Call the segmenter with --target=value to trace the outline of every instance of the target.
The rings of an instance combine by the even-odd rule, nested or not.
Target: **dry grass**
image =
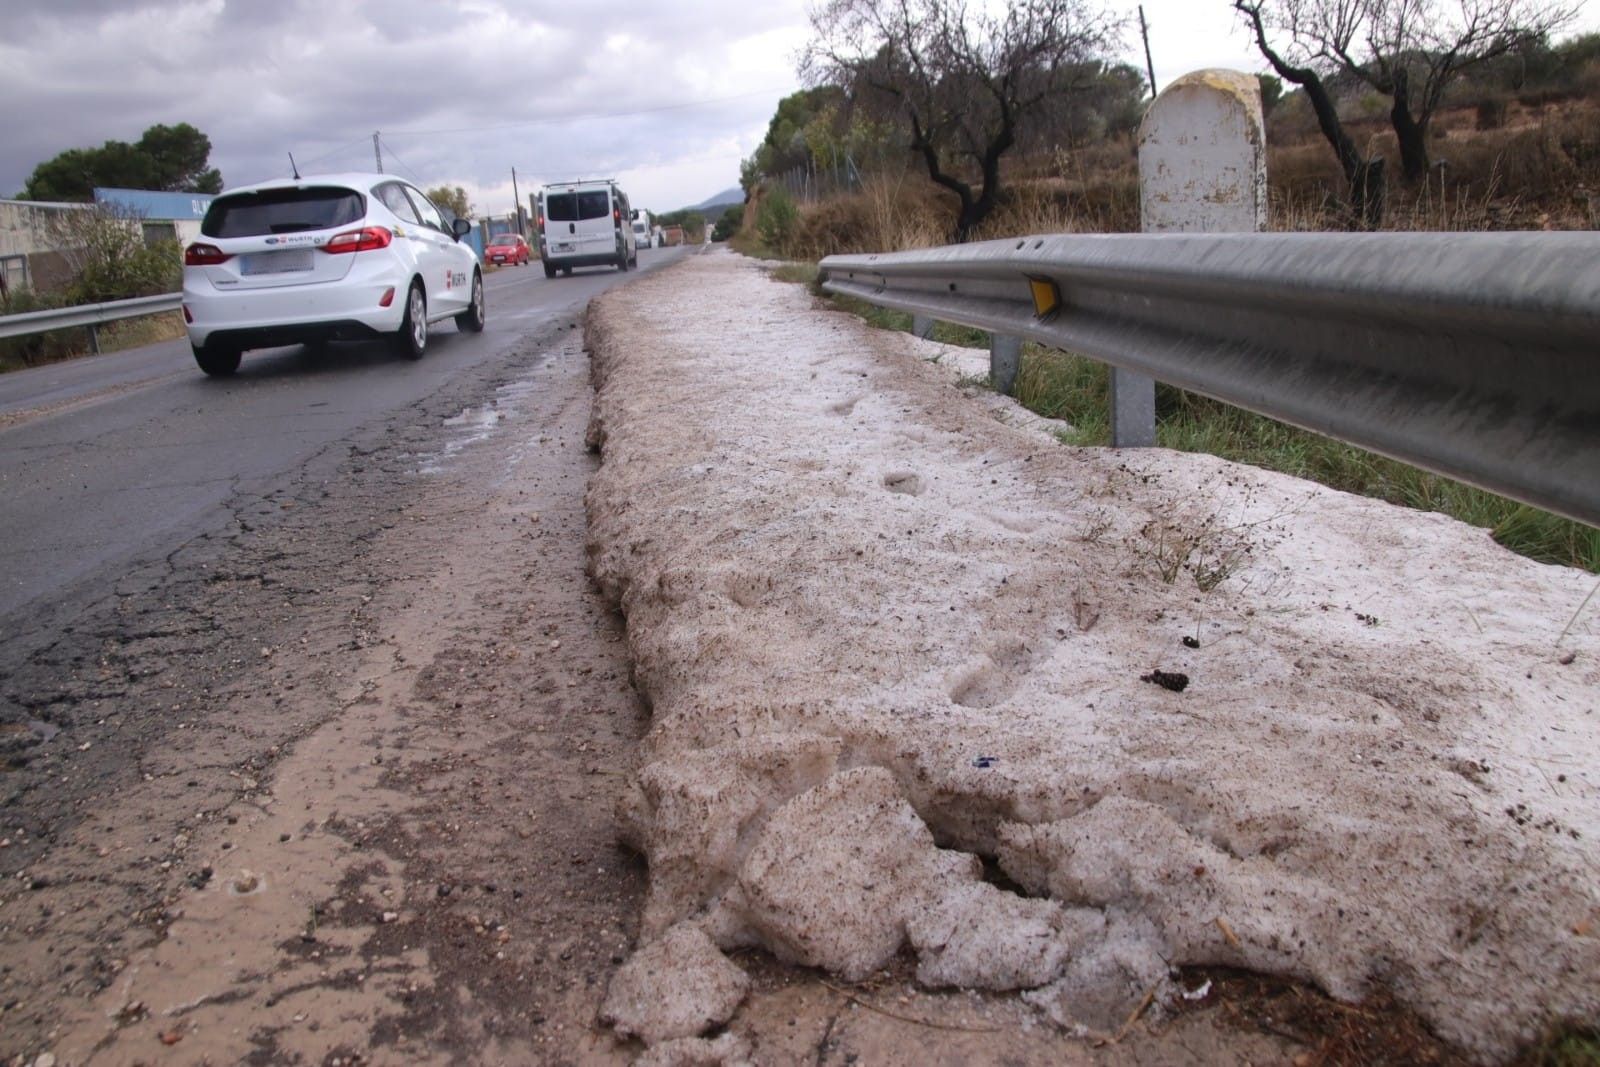
[[[0,373],[78,358],[91,354],[87,329],[75,327],[0,341]],[[169,312],[161,314],[122,320],[105,325],[99,329],[99,344],[102,355],[151,344],[180,339],[186,335],[180,312]]]
[[[1500,125],[1480,130],[1476,103],[1441,114],[1434,122],[1430,153],[1436,167],[1428,179],[1409,188],[1398,175],[1398,149],[1391,130],[1380,122],[1362,119],[1349,123],[1349,131],[1366,154],[1389,158],[1391,171],[1385,229],[1404,231],[1544,229],[1596,229],[1600,204],[1600,103],[1591,98],[1562,105],[1508,103]],[[1316,131],[1276,117],[1269,125],[1268,169],[1274,230],[1317,230],[1335,227],[1344,183],[1331,151]]]
[[[101,349],[103,353],[115,352],[161,342],[177,340],[186,337],[186,329],[180,312],[169,312],[163,314],[125,320],[102,328],[100,332]]]
[[[814,260],[828,255],[930,247],[948,243],[955,202],[933,188],[921,174],[903,171],[872,176],[860,192],[801,207],[798,229],[787,247],[773,250],[791,258]]]
[[[1476,100],[1436,117],[1431,148],[1436,167],[1427,180],[1410,187],[1400,179],[1397,144],[1382,113],[1353,117],[1347,130],[1366,153],[1391,160],[1386,229],[1401,231],[1543,229],[1591,229],[1600,224],[1600,100],[1589,98],[1554,103],[1507,101],[1497,126],[1480,130]],[[975,233],[978,240],[1039,233],[1138,232],[1140,219],[1135,138],[1122,135],[1088,146],[1007,159],[1001,201]],[[798,226],[783,246],[759,251],[782,258],[815,260],[827,255],[931,247],[949,242],[956,210],[954,198],[931,184],[920,169],[909,165],[870,178],[862,192],[800,207]],[[1322,231],[1341,227],[1344,183],[1334,157],[1309,114],[1291,105],[1279,108],[1269,122],[1268,164],[1271,230]]]

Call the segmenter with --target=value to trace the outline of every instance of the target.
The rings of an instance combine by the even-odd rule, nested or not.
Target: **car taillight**
[[[321,249],[328,253],[345,253],[379,249],[389,246],[393,238],[393,234],[389,229],[379,226],[371,226],[335,235]]]
[[[215,246],[198,242],[190,244],[185,250],[184,259],[185,266],[204,266],[221,264],[232,258],[231,254],[225,253]]]
[[[541,212],[537,217],[537,228],[542,231],[545,226],[545,219]]]
[[[614,226],[620,227],[620,208],[614,208],[613,213]]]

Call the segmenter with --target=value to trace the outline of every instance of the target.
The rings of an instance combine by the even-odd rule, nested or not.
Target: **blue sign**
[[[95,203],[115,208],[147,220],[162,221],[199,220],[203,217],[213,198],[211,194],[139,190],[111,188],[94,188]]]

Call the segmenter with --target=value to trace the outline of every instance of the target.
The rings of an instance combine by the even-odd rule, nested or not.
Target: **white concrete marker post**
[[[1257,232],[1265,228],[1267,216],[1264,124],[1258,80],[1252,75],[1226,70],[1203,70],[1185,75],[1170,84],[1149,107],[1138,132],[1142,230],[1146,233]],[[1112,367],[1110,396],[1112,444],[1117,447],[1147,447],[1155,444],[1154,383],[1148,376]]]

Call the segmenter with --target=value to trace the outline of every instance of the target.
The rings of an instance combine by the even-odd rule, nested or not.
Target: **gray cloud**
[[[214,162],[229,186],[285,174],[290,150],[307,170],[371,168],[370,134],[382,130],[390,168],[426,184],[448,181],[496,195],[515,165],[525,185],[577,174],[632,171],[647,185],[652,168],[680,175],[714,145],[729,158],[707,171],[702,187],[661,189],[654,198],[698,199],[737,181],[737,153],[749,151],[782,93],[796,85],[789,52],[804,38],[801,0],[762,6],[742,0],[706,0],[692,8],[632,0],[597,6],[500,0],[170,0],[140,4],[114,0],[60,0],[17,14],[0,45],[0,95],[11,113],[0,151],[0,196],[19,189],[35,165],[65,149],[136,138],[152,123],[191,122],[211,136]]]

